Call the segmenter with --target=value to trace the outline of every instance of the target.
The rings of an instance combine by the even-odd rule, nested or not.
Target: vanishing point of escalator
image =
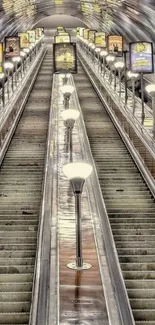
[[[49,52],[44,59],[24,110],[0,170],[0,324],[28,324],[31,301],[33,279],[36,249],[37,232],[41,202],[43,174],[44,172],[44,162],[46,151],[46,143],[52,81],[52,53]]]
[[[74,78],[89,140],[93,156],[96,166],[99,180],[103,196],[106,206],[117,250],[122,271],[127,290],[135,321],[137,325],[155,325],[155,201],[136,166],[98,97],[82,67],[79,66],[78,73]]]

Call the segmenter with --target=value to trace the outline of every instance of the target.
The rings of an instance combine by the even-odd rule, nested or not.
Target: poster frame
[[[5,58],[8,58],[6,59],[18,56],[20,56],[20,37],[18,36],[7,36],[4,38],[5,50]],[[9,55],[8,51],[7,53],[6,50],[6,44],[8,39],[9,39],[13,38],[11,39],[15,38],[18,42],[19,53],[18,53],[15,55]],[[13,51],[12,53],[14,53]]]
[[[66,73],[76,74],[77,72],[77,58],[76,43],[72,42],[71,43],[54,43],[53,46],[53,66],[54,72],[55,74]],[[58,70],[60,71],[57,71],[56,66],[56,59],[55,61],[56,57],[55,55],[56,51],[55,50],[58,44],[60,47],[60,45],[64,46],[66,44],[66,46],[70,45],[73,46],[75,58],[75,63],[74,70],[70,71],[72,70],[62,69],[64,68],[60,69]]]
[[[154,65],[153,50],[153,42],[143,41],[136,41],[138,42],[134,41],[136,42],[130,42],[129,45],[129,66],[131,71],[135,73],[139,73],[148,74],[154,73]],[[131,57],[132,53],[131,50],[132,44],[137,44],[139,43],[146,43],[151,45],[151,56],[152,70],[149,72],[144,70],[142,71],[137,72],[134,70],[132,70]]]
[[[67,32],[66,35],[59,35],[59,34],[54,36],[54,42],[55,44],[64,43],[71,43],[71,38],[70,34],[67,35]],[[63,37],[64,36],[68,36],[69,38],[69,40],[68,42],[64,41],[66,42],[56,42],[56,38],[59,37]]]
[[[20,49],[27,48],[29,48],[30,43],[29,42],[29,35],[28,38],[28,45],[23,47],[21,45],[21,34],[27,34],[28,36],[28,33],[26,32],[22,32],[18,34],[18,35],[20,39]]]
[[[90,32],[94,32],[94,42],[93,42],[95,45],[95,35],[97,31],[95,30],[91,30],[91,28],[88,32],[88,40],[90,43],[89,34]]]
[[[109,52],[110,53],[117,54],[117,56],[122,56],[123,55],[124,47],[124,36],[123,35],[119,35],[109,34],[107,37],[107,49]],[[114,52],[116,51],[111,52],[111,50],[109,48],[109,38],[112,36],[117,36],[122,38],[122,51],[119,51],[117,52],[118,51]]]
[[[107,41],[105,32],[100,32],[102,31],[98,32],[97,30],[96,34],[95,34],[95,39],[94,43],[96,47],[101,47],[102,49],[106,49],[107,47]],[[100,44],[96,44],[96,37],[99,35],[96,35],[97,34],[102,34],[100,33],[104,33],[105,37],[105,46],[101,46]]]
[[[3,73],[4,69],[3,65],[4,61],[4,53],[3,49],[4,51],[4,46],[3,42],[0,42],[0,46],[2,50],[1,54],[2,58],[2,62],[0,62],[0,73]]]

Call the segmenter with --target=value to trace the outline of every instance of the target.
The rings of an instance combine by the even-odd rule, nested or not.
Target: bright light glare
[[[95,48],[95,52],[99,53],[100,51],[101,53],[101,48]]]
[[[114,62],[115,60],[115,56],[111,55],[109,55],[106,57],[106,61],[109,62]]]
[[[29,53],[30,51],[30,49],[26,48],[25,48],[22,50],[26,53]]]
[[[82,163],[76,162],[78,163],[69,163],[63,166],[63,172],[66,177],[70,180],[74,179],[78,179],[79,178],[84,180],[89,177],[92,172],[92,166],[86,163]]]
[[[107,56],[108,54],[109,53],[105,50],[103,50],[100,52],[100,56]]]
[[[116,69],[120,69],[118,68],[122,69],[124,66],[124,62],[120,61],[116,62],[115,61],[114,65]]]
[[[21,59],[18,55],[17,57],[13,57],[12,60],[14,62],[20,62],[21,60]]]
[[[136,78],[140,75],[138,73],[134,73],[130,71],[129,70],[127,74],[129,78]]]
[[[150,92],[155,93],[155,84],[150,84],[146,86],[146,90],[148,93],[152,93]]]
[[[3,79],[5,75],[4,73],[0,73],[0,79]]]
[[[71,120],[72,120],[76,121],[78,118],[80,114],[78,110],[74,109],[68,109],[64,111],[61,113],[61,115],[64,121]]]
[[[7,69],[13,69],[14,66],[13,63],[9,62],[5,62],[4,64],[4,68]]]
[[[60,87],[60,91],[61,90],[63,94],[72,94],[74,91],[74,87],[70,85],[64,85]]]

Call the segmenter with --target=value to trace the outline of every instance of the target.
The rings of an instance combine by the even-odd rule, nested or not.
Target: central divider
[[[70,269],[66,266],[75,259],[76,254],[75,236],[75,211],[74,198],[70,184],[64,175],[62,170],[63,166],[69,162],[69,154],[68,150],[66,128],[64,125],[61,115],[64,109],[63,96],[60,89],[62,85],[62,80],[61,75],[55,75],[53,85],[52,108],[53,106],[52,125],[52,130],[50,142],[50,151],[53,162],[52,173],[52,209],[51,213],[52,217],[51,226],[51,252],[50,275],[50,290],[49,313],[48,324],[64,324],[71,323],[76,321],[84,324],[88,322],[94,324],[94,322],[100,322],[106,324],[114,324],[118,325],[122,324],[119,308],[117,303],[109,269],[107,263],[103,242],[98,245],[97,237],[101,228],[99,214],[95,203],[93,211],[91,209],[90,197],[95,202],[94,194],[91,182],[85,184],[82,199],[82,235],[83,239],[82,244],[83,255],[84,261],[89,263],[93,266],[88,270],[79,271]],[[81,143],[81,139],[86,140],[82,133],[82,116],[80,123],[76,124],[73,130],[73,162],[83,162],[90,163],[85,153],[85,149]],[[73,93],[70,100],[70,108],[79,110],[79,106],[76,95]],[[74,83],[70,78],[69,83]]]

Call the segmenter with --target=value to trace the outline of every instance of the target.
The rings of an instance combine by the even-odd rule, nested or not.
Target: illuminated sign
[[[84,29],[85,28],[81,28],[80,26],[80,37],[83,37]]]
[[[121,55],[123,51],[123,36],[117,35],[108,35],[107,41],[108,51],[111,52],[115,53],[116,51],[116,53]]]
[[[35,36],[36,40],[39,40],[43,35],[43,29],[41,28],[36,28],[35,31]]]
[[[153,44],[150,42],[133,42],[129,44],[129,55],[130,65],[130,69],[132,72],[141,73],[152,73],[154,72],[153,55]]]
[[[4,72],[3,71],[3,45],[4,44],[0,43],[0,73]]]
[[[53,49],[54,67],[54,72],[57,73],[77,73],[77,61],[76,48],[76,44],[74,43],[60,43],[58,44],[53,44]]]
[[[29,30],[27,31],[29,38],[29,42],[30,44],[35,43],[36,40],[35,35],[36,37],[35,30]]]
[[[20,38],[20,48],[28,48],[29,46],[29,38],[28,33],[20,33],[18,34]]]
[[[58,5],[62,5],[63,4],[63,0],[55,0],[55,4]]]
[[[60,31],[65,32],[65,28],[62,26],[58,26],[57,29],[57,31],[62,32]]]
[[[83,34],[84,39],[87,39],[88,41],[89,33],[89,29],[84,29]]]
[[[106,48],[106,42],[105,33],[103,32],[96,32],[95,35],[95,44],[96,46]]]
[[[5,37],[5,57],[7,58],[17,56],[21,55],[20,54],[20,41],[19,37]]]
[[[90,43],[94,43],[95,41],[95,35],[96,31],[92,30],[89,30],[89,34],[88,39]]]
[[[54,43],[67,43],[71,42],[71,39],[69,34],[67,33],[63,33],[65,34],[55,36],[54,39]]]
[[[76,36],[80,36],[80,27],[77,27],[76,30]]]

